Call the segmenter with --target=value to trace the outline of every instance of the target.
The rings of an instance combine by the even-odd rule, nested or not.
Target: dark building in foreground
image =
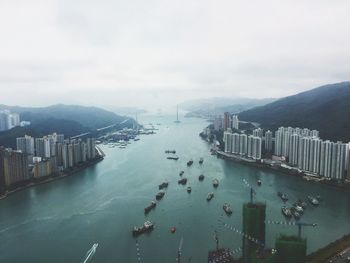
[[[264,249],[265,239],[265,228],[266,208],[266,204],[260,203],[256,203],[250,202],[252,203],[247,203],[243,205],[243,230],[244,234],[243,239],[243,263],[258,262],[253,260],[257,257],[253,256],[260,250]]]
[[[304,263],[306,260],[306,256],[307,244],[306,239],[304,239],[294,236],[290,236],[282,235],[276,240],[275,247],[277,252],[276,253],[276,262],[293,263]]]

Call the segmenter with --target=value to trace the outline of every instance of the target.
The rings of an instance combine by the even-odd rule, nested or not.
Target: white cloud
[[[96,0],[39,0],[35,1],[3,0],[0,4],[0,79],[1,103],[33,105],[45,105],[58,102],[102,105],[135,106],[160,106],[198,97],[223,96],[276,97],[288,95],[326,83],[349,80],[350,64],[350,17],[350,2],[345,0],[315,0],[305,1],[297,0],[239,1],[235,0],[203,1],[132,0],[128,1]]]

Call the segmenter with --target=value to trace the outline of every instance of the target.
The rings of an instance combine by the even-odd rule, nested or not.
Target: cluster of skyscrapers
[[[0,131],[5,131],[13,128],[17,126],[20,126],[20,118],[19,114],[15,113],[12,113],[8,110],[4,110],[0,111]]]
[[[348,144],[340,142],[332,142],[328,140],[321,140],[319,136],[319,132],[315,130],[304,129],[288,127],[280,127],[275,133],[275,140],[274,155],[285,157],[288,164],[294,167],[297,167],[301,170],[329,178],[341,180],[346,176],[346,170],[348,169],[349,153],[349,149]]]
[[[88,161],[95,159],[97,154],[95,146],[95,138],[88,138],[84,141],[80,139],[65,139],[64,135],[56,133],[40,138],[34,138],[28,135],[16,139],[17,150],[1,147],[0,150],[0,190],[33,178],[37,179],[40,178],[50,176],[82,164]]]
[[[268,130],[264,133],[263,129],[259,128],[253,130],[252,134],[248,135],[238,130],[238,117],[225,112],[222,122],[222,129],[224,130],[223,139],[225,147],[225,152],[257,160],[261,159],[263,153],[279,157],[290,166],[307,173],[316,175],[327,178],[339,180],[345,179],[347,175],[345,171],[348,171],[348,177],[350,180],[350,167],[349,144],[320,139],[319,135],[319,131],[305,128],[280,127],[276,132],[273,138],[273,132]],[[219,128],[219,118],[214,120],[214,129]]]

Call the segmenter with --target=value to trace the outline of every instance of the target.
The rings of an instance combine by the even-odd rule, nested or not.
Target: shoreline
[[[36,182],[33,178],[24,185],[22,185],[10,190],[6,190],[4,194],[0,195],[0,201],[16,193],[26,189],[44,184],[50,183],[55,181],[60,180],[73,175],[86,169],[92,166],[93,166],[103,160],[104,158],[103,156],[99,156],[94,159],[79,166],[75,167],[71,170],[70,171],[62,172],[59,175],[51,176],[41,179],[42,180],[38,179],[37,180]]]
[[[271,171],[275,171],[280,174],[282,174],[286,176],[290,176],[295,177],[304,181],[304,182],[311,183],[316,183],[327,186],[345,190],[350,192],[350,184],[342,183],[340,184],[336,182],[327,180],[321,180],[318,178],[305,178],[307,175],[303,173],[298,173],[292,170],[279,166],[272,166],[268,164],[264,163],[260,163],[256,161],[244,158],[230,154],[225,153],[221,151],[215,151],[216,153],[217,158],[220,158],[229,161],[238,163],[249,166],[254,166],[253,167],[265,169]]]

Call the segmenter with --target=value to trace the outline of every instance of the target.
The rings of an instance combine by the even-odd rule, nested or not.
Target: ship
[[[262,185],[262,183],[260,179],[257,181],[257,185],[260,186]]]
[[[189,185],[187,188],[187,192],[190,193],[191,193],[192,189]]]
[[[156,194],[156,200],[160,200],[164,197],[165,193],[163,190],[159,192]]]
[[[308,198],[309,202],[314,206],[318,206],[319,205],[319,201],[314,197],[309,195]]]
[[[154,225],[151,221],[148,221],[144,222],[143,226],[139,227],[135,226],[132,231],[132,235],[135,237],[136,237],[144,233],[152,231],[154,229]]]
[[[199,164],[203,164],[204,160],[205,159],[201,158],[200,157]]]
[[[187,166],[191,166],[193,164],[193,160],[189,160],[187,163]]]
[[[292,213],[290,209],[285,206],[284,205],[281,209],[282,213],[285,217],[290,218],[292,217]]]
[[[154,201],[152,201],[151,204],[144,209],[145,214],[147,214],[153,209],[156,207],[156,202]]]
[[[182,176],[184,173],[184,171],[180,171],[179,176]]]
[[[178,184],[186,185],[187,181],[187,178],[180,178],[182,179],[178,180]]]
[[[202,173],[201,175],[199,175],[198,179],[200,180],[198,181],[203,181],[204,179],[204,175]]]
[[[301,213],[297,211],[295,207],[292,207],[290,210],[292,214],[295,219],[295,220],[299,220],[301,216]]]
[[[177,160],[180,158],[177,156],[168,156],[167,159],[170,160]]]
[[[213,185],[216,189],[219,185],[219,181],[216,179],[215,178],[212,182]]]
[[[167,188],[169,183],[167,182],[163,182],[163,183],[159,185],[159,190],[161,190],[165,188]]]
[[[176,154],[176,150],[166,150],[165,153],[168,154]]]
[[[223,206],[223,209],[227,215],[231,215],[232,214],[232,210],[229,204],[227,203],[226,202]]]
[[[277,193],[277,194],[282,200],[283,201],[285,202],[288,201],[288,195],[284,193],[280,192]]]
[[[209,201],[214,197],[214,193],[213,192],[209,192],[211,193],[208,193],[206,200]]]
[[[303,214],[304,210],[301,205],[300,205],[297,203],[294,204],[295,211],[299,213],[299,214]]]

